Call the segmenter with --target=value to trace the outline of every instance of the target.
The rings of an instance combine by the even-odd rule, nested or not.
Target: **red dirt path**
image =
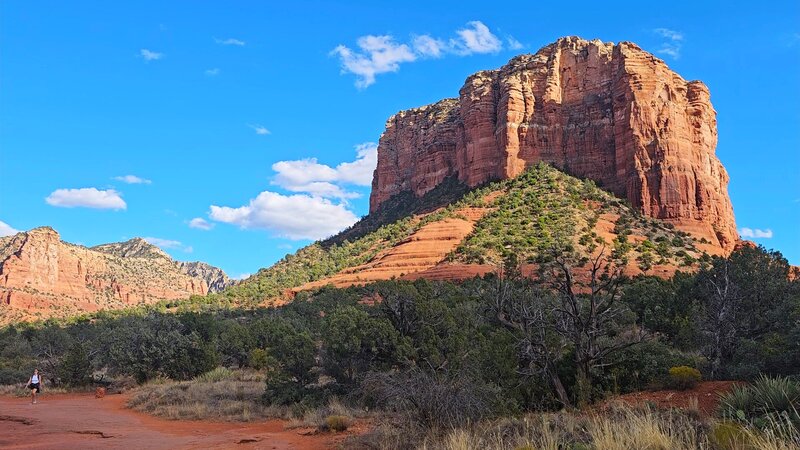
[[[149,416],[125,408],[126,395],[114,395],[101,399],[95,399],[92,393],[43,396],[38,404],[32,405],[27,398],[0,397],[0,448],[19,449],[93,449],[124,448],[128,450],[137,449],[199,449],[216,448],[297,450],[335,448],[348,434],[303,434],[313,431],[308,429],[284,430],[285,421],[274,420],[258,423],[226,423],[202,421],[170,421]]]
[[[621,401],[631,405],[649,402],[655,403],[660,408],[685,408],[689,407],[694,398],[697,398],[697,405],[701,413],[707,416],[713,414],[719,403],[719,399],[721,395],[728,392],[739,382],[731,381],[707,381],[699,383],[696,387],[691,389],[682,391],[672,390],[650,391],[635,392],[616,397],[610,401]]]

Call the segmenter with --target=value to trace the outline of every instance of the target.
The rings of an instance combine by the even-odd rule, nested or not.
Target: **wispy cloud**
[[[389,35],[376,36],[370,35],[360,37],[356,42],[362,52],[356,52],[343,45],[337,46],[332,53],[339,56],[342,66],[342,71],[352,73],[357,76],[356,87],[365,88],[374,83],[377,74],[399,71],[400,63],[415,61],[417,57],[408,45],[395,42],[393,37]]]
[[[245,46],[246,42],[243,41],[238,39],[233,38],[229,38],[223,39],[214,38],[214,40],[217,44],[224,45]]]
[[[176,240],[166,239],[155,237],[144,237],[142,239],[149,243],[158,247],[165,250],[177,250],[181,251],[185,253],[192,253],[194,249],[190,246],[186,246],[181,242]]]
[[[760,239],[758,238],[768,239],[773,237],[773,231],[770,229],[761,230],[763,229],[753,229],[745,227],[739,230],[740,236],[744,238],[753,238]]]
[[[213,69],[208,69],[204,71],[205,75],[210,76],[216,76],[220,73],[220,69],[218,68],[211,68]]]
[[[152,184],[151,180],[142,178],[134,175],[127,175],[123,176],[117,176],[112,179],[123,182],[129,184]]]
[[[673,41],[682,41],[684,37],[682,33],[678,31],[673,30],[666,28],[654,28],[653,32],[663,37]]]
[[[165,54],[145,49],[141,49],[140,52],[140,56],[147,62],[155,60],[159,60],[163,58]]]
[[[0,237],[3,237],[13,235],[19,233],[20,231],[15,229],[6,223],[2,221],[0,221]]]
[[[792,33],[785,34],[782,38],[782,40],[786,46],[790,48],[798,46],[800,43],[800,32],[796,32]]]
[[[652,32],[665,39],[660,48],[655,52],[666,55],[674,59],[679,59],[684,38],[683,33],[678,31],[666,28],[654,28]]]
[[[111,209],[115,210],[126,209],[127,206],[120,193],[113,189],[103,190],[99,190],[95,188],[81,188],[79,189],[58,189],[51,193],[45,200],[49,204],[53,206],[70,208],[75,207],[83,207],[99,209]]]
[[[526,47],[519,41],[512,36],[507,36],[506,41],[509,49],[514,50],[520,50]]]
[[[447,49],[447,43],[439,39],[426,35],[416,36],[412,39],[412,46],[415,53],[421,56],[425,57],[440,58]]]
[[[248,124],[247,126],[253,129],[257,135],[268,135],[272,132],[265,127],[261,125],[253,124]]]
[[[462,55],[469,55],[475,53],[495,53],[500,51],[503,46],[502,41],[490,31],[488,27],[479,21],[470,21],[466,27],[457,31],[458,38],[450,40],[451,47],[458,53]]]
[[[356,75],[356,88],[363,89],[375,83],[377,75],[399,71],[401,64],[415,61],[421,58],[440,58],[447,54],[453,54],[462,56],[485,53],[496,53],[503,49],[503,41],[492,33],[486,25],[479,21],[471,21],[455,32],[456,36],[449,39],[437,38],[427,34],[421,35],[414,35],[408,43],[399,42],[391,35],[367,35],[359,37],[356,42],[357,50],[341,44],[332,50],[330,54],[339,57],[343,73],[350,73]],[[519,42],[511,37],[508,43],[510,49],[518,49]]]
[[[189,223],[189,227],[197,229],[205,230],[206,231],[211,230],[214,226],[214,224],[209,222],[202,218],[198,217],[190,220]]]

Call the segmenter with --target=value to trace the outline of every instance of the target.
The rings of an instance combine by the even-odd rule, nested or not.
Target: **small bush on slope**
[[[697,385],[702,379],[700,371],[694,368],[686,366],[677,366],[669,369],[669,374],[667,386],[672,389],[685,390],[690,389]]]

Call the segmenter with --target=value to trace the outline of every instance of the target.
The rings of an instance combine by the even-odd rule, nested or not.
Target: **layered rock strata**
[[[59,233],[49,227],[42,227],[0,239],[0,322],[52,317],[63,317],[83,312],[120,308],[166,300],[186,298],[192,295],[203,295],[209,292],[209,283],[205,276],[218,285],[230,282],[222,271],[211,266],[203,272],[193,264],[176,262],[161,250],[139,238],[124,242],[88,248],[61,241]]]
[[[643,214],[669,222],[730,252],[738,239],[731,202],[727,194],[728,174],[715,154],[717,139],[716,113],[711,105],[709,90],[701,81],[685,81],[662,61],[629,41],[616,44],[567,36],[535,53],[516,57],[500,69],[480,72],[468,77],[457,98],[401,112],[391,117],[381,138],[370,200],[370,211],[374,211],[388,198],[407,190],[420,197],[453,174],[469,186],[517,176],[529,166],[543,160],[571,174],[594,180],[600,187],[626,199]]]

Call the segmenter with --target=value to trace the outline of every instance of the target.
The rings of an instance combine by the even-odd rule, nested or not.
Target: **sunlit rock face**
[[[629,201],[632,206],[648,216],[665,220],[730,252],[738,239],[732,207],[727,191],[728,175],[715,154],[717,139],[716,114],[710,102],[709,90],[701,81],[686,81],[659,59],[627,41],[616,44],[565,37],[533,54],[517,56],[500,69],[478,72],[467,79],[457,99],[446,99],[431,105],[399,112],[388,120],[378,148],[378,159],[370,201],[370,211],[375,211],[386,199],[407,189],[419,197],[453,174],[469,186],[516,176],[531,165],[543,160],[573,175],[593,179],[599,186]]]

